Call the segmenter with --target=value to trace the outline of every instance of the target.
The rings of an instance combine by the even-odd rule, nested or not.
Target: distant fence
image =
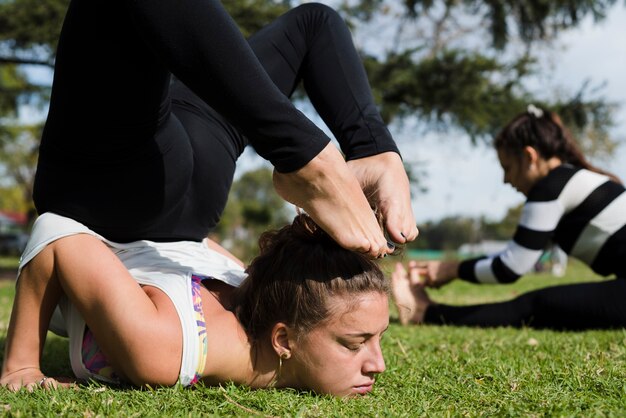
[[[441,260],[445,258],[449,255],[449,252],[446,252],[438,250],[420,250],[413,249],[406,251],[407,256],[412,259],[429,260]]]
[[[486,253],[477,253],[473,254],[454,251],[426,250],[411,249],[404,252],[409,259],[426,260],[434,260],[455,259],[462,260],[464,259],[486,255]],[[545,251],[540,258],[536,267],[537,271],[543,269],[540,264],[549,263],[547,262],[557,263],[565,265],[567,264],[567,255],[563,254],[560,260],[555,260],[550,251]]]

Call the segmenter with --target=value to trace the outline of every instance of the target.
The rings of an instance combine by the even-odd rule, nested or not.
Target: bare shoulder
[[[207,384],[215,384],[226,381],[241,381],[242,365],[245,370],[245,365],[249,359],[249,342],[246,334],[231,308],[232,298],[235,288],[217,280],[204,281],[205,285],[201,290],[203,310],[207,329],[207,361],[202,380]]]

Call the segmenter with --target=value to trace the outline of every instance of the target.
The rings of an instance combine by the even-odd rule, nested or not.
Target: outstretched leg
[[[600,329],[626,327],[626,279],[617,279],[599,282],[582,283],[549,287],[524,294],[510,301],[495,303],[466,306],[453,306],[433,303],[427,310],[424,317],[424,322],[429,323],[486,327],[509,326],[530,326],[536,328],[543,328],[569,330]]]

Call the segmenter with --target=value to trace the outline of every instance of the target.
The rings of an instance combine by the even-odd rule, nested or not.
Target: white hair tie
[[[543,110],[537,107],[533,104],[529,104],[527,107],[527,112],[537,118],[541,118],[544,114]]]

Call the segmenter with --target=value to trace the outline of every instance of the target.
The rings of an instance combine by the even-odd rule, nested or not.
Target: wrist
[[[4,379],[10,377],[14,375],[18,375],[24,373],[35,371],[40,372],[40,367],[36,366],[24,366],[26,367],[14,368],[16,369],[5,368],[3,367],[1,378]]]

